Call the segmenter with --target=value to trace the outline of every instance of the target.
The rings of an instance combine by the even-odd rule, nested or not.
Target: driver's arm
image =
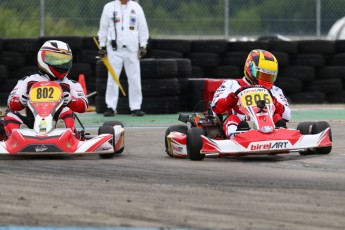
[[[233,80],[228,80],[223,82],[221,86],[217,89],[212,100],[211,105],[212,110],[217,114],[220,114],[224,113],[237,104],[237,97],[234,93],[236,90],[240,88],[240,86],[237,81]]]
[[[274,86],[273,86],[271,90],[274,102],[276,109],[275,113],[278,113],[285,121],[289,121],[291,118],[291,109],[290,109],[288,101],[284,95],[283,91],[278,87]]]
[[[82,113],[86,112],[88,107],[88,101],[85,95],[81,85],[77,82],[69,79],[70,91],[72,98],[71,102],[68,105],[68,106],[71,110],[75,112]]]
[[[16,85],[11,92],[8,98],[7,104],[10,109],[14,111],[19,111],[25,108],[26,106],[21,99],[23,97],[27,97],[27,83],[26,78],[23,79],[19,80]]]

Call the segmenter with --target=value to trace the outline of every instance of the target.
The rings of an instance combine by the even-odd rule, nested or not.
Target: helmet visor
[[[269,73],[259,72],[258,70],[256,78],[259,80],[265,81],[268,82],[273,82],[271,83],[275,82],[276,78],[276,74]]]
[[[47,64],[53,66],[62,70],[70,70],[70,69],[72,65],[72,56],[69,54],[52,52],[50,51],[45,51],[43,55],[43,61]]]

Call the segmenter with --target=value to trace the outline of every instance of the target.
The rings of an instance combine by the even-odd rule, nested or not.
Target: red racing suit
[[[228,106],[227,99],[228,95],[235,92],[242,87],[248,86],[252,85],[246,80],[244,76],[242,79],[232,80],[225,80],[222,84],[217,90],[214,95],[211,105],[212,111],[217,114],[222,114],[228,111],[228,117],[224,123],[224,133],[229,137],[235,132],[240,121],[245,120],[245,115],[240,112],[238,106],[232,108]],[[282,90],[278,87],[273,85],[270,91],[273,97],[274,104],[276,108],[275,113],[273,117],[273,121],[276,122],[279,120],[283,119],[288,122],[291,118],[291,110],[288,102],[284,95]]]
[[[29,92],[32,85],[37,82],[46,81],[50,81],[49,77],[45,75],[37,74],[33,74],[18,81],[16,85],[10,94],[7,102],[9,109],[13,112],[9,112],[5,117],[5,131],[7,136],[9,136],[14,128],[19,128],[21,124],[25,123],[28,127],[32,128],[33,122],[33,117],[31,111],[26,109],[27,117],[26,117],[17,112],[27,107],[22,104],[19,99],[22,95],[27,95]],[[59,83],[63,90],[69,92],[73,98],[67,106],[63,106],[59,109],[54,117],[55,120],[62,119],[65,123],[67,128],[71,128],[76,134],[76,130],[74,124],[73,111],[75,112],[82,113],[86,111],[88,107],[88,101],[85,95],[81,86],[77,81],[70,80],[66,77],[61,80],[55,80],[55,82]],[[30,115],[31,114],[32,118],[30,121]]]

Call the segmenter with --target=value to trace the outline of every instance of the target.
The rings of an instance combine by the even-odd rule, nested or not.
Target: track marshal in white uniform
[[[108,3],[104,6],[100,21],[100,27],[98,33],[99,43],[101,47],[101,55],[107,55],[110,63],[119,77],[123,67],[124,67],[128,80],[128,87],[129,105],[132,115],[137,116],[142,116],[145,114],[141,109],[142,100],[143,100],[141,85],[140,64],[139,59],[145,55],[149,36],[149,32],[144,12],[141,6],[136,1],[122,0],[115,0]],[[119,87],[109,72],[108,74],[106,94],[106,99],[107,109],[104,114],[104,116],[115,116],[119,95]]]

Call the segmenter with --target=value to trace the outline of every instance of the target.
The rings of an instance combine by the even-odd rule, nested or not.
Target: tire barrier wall
[[[202,111],[207,105],[215,87],[207,87],[206,79],[234,79],[243,77],[243,66],[250,49],[265,49],[271,51],[277,58],[279,62],[279,72],[276,85],[282,88],[291,103],[345,103],[345,40],[328,41],[324,40],[285,41],[277,40],[239,42],[230,42],[223,40],[192,40],[150,39],[148,47],[148,54],[141,62],[142,87],[144,99],[142,108],[145,112],[153,114],[166,113],[176,113],[180,111]],[[25,76],[38,72],[36,57],[39,48],[46,40],[55,39],[67,42],[71,47],[74,57],[73,66],[68,76],[76,81],[81,73],[85,76],[88,93],[97,91],[97,95],[89,98],[90,104],[96,106],[97,113],[103,113],[106,108],[104,99],[107,81],[107,70],[99,59],[97,48],[94,43],[92,37],[70,36],[61,36],[59,37],[20,38],[13,39],[0,38],[0,91],[0,105],[5,107],[8,95],[18,80]],[[120,95],[118,113],[129,113],[128,98]],[[125,71],[121,72],[120,80],[127,93],[128,87]]]

